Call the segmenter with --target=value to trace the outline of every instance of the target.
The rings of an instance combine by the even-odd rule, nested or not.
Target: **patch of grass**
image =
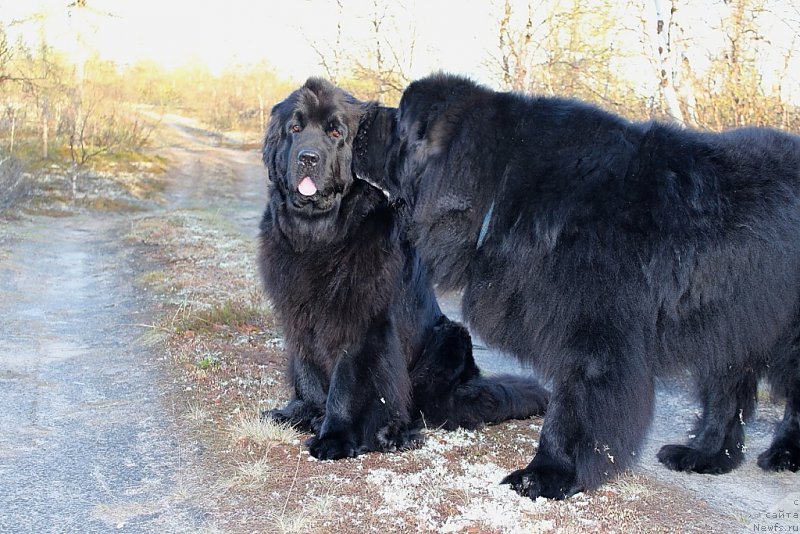
[[[146,151],[120,150],[99,154],[92,162],[92,167],[98,170],[112,172],[116,171],[127,172],[145,171],[149,173],[158,174],[163,174],[167,169],[169,162],[164,156],[150,153]]]
[[[627,500],[638,500],[656,495],[659,493],[651,484],[648,484],[647,480],[644,476],[634,473],[628,472],[619,476],[610,486],[615,489],[620,496]]]
[[[304,534],[312,532],[317,532],[323,520],[330,516],[332,512],[331,509],[334,504],[334,498],[329,494],[327,495],[306,497],[302,507],[298,510],[287,513],[285,509],[279,513],[275,512],[268,514],[268,518],[274,529],[281,534]]]
[[[204,355],[197,363],[198,367],[202,370],[206,371],[221,365],[221,361],[217,353]]]
[[[246,301],[238,300],[232,300],[200,310],[192,310],[181,319],[177,320],[175,324],[176,332],[181,333],[190,331],[198,333],[212,332],[224,326],[238,328],[247,325],[264,326],[267,314],[262,304],[253,300]]]
[[[312,531],[316,524],[316,518],[302,511],[289,514],[278,514],[272,513],[268,515],[270,521],[276,532],[280,534],[306,534]]]
[[[132,221],[130,231],[126,237],[131,240],[142,244],[153,245],[160,245],[172,229],[169,221],[165,219],[157,217],[148,217]]]
[[[139,277],[139,282],[144,285],[151,287],[159,291],[163,290],[169,282],[169,276],[163,271],[160,270],[156,271],[150,271],[145,273]]]
[[[236,472],[233,483],[238,486],[260,486],[269,482],[271,477],[275,471],[275,466],[270,464],[266,456],[255,461],[240,463],[236,468]]]
[[[186,412],[185,417],[189,420],[195,422],[202,422],[207,420],[211,417],[211,413],[201,405],[198,403],[189,403]]]
[[[289,444],[294,444],[299,440],[300,434],[295,428],[288,424],[279,423],[268,419],[262,420],[259,414],[244,415],[234,422],[230,430],[232,439],[237,442],[252,442],[261,445],[265,445],[278,443]]]

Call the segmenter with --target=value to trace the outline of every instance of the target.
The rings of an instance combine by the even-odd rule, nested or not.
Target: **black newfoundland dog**
[[[758,464],[766,470],[797,470],[800,466],[800,137],[768,129],[750,128],[718,134],[683,130],[655,122],[633,123],[577,101],[495,92],[458,76],[436,74],[412,83],[403,94],[395,125],[386,125],[383,143],[376,139],[362,165],[375,180],[387,175],[389,191],[402,193],[409,203],[412,241],[435,280],[447,287],[463,289],[463,310],[470,326],[490,344],[536,365],[553,387],[538,450],[530,464],[503,480],[524,496],[562,498],[597,487],[632,464],[652,419],[655,376],[679,370],[691,370],[704,411],[688,444],[663,446],[657,458],[672,470],[725,474],[743,462],[744,424],[754,412],[758,379],[766,375],[776,392],[787,399],[785,415],[768,450],[759,455]]]
[[[388,201],[384,191],[354,176],[353,149],[365,151],[370,125],[392,120],[395,111],[359,101],[324,80],[312,79],[273,108],[262,153],[270,178],[269,200],[261,225],[259,264],[264,285],[283,327],[294,397],[284,408],[266,412],[265,416],[291,423],[316,434],[308,443],[311,455],[321,459],[349,458],[368,451],[388,451],[414,447],[420,440],[420,425],[470,428],[485,423],[543,413],[548,393],[533,379],[509,376],[482,377],[473,359],[469,334],[465,328],[442,315],[427,275],[399,225],[398,205]],[[374,146],[386,141],[372,136]],[[391,133],[385,126],[374,131]]]

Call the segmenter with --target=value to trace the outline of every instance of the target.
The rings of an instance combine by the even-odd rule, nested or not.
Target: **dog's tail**
[[[443,316],[432,329],[422,353],[411,371],[414,405],[429,428],[442,427],[446,429],[454,429],[458,427],[474,428],[484,423],[495,423],[511,419],[520,419],[543,414],[547,405],[549,393],[535,378],[508,374],[487,376],[482,375],[474,360],[470,335],[463,326]]]

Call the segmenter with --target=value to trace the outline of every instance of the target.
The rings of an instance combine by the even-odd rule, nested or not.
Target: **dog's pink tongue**
[[[317,192],[317,188],[312,179],[308,176],[303,178],[298,187],[298,191],[305,196],[312,196]]]

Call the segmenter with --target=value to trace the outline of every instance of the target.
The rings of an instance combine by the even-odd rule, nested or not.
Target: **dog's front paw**
[[[262,421],[271,421],[283,424],[288,424],[300,431],[317,433],[321,424],[320,422],[324,417],[324,413],[321,414],[310,405],[302,401],[296,399],[289,402],[285,407],[262,411],[260,417]]]
[[[376,437],[379,450],[383,452],[389,452],[411,450],[421,447],[424,442],[424,438],[419,427],[406,425],[400,425],[392,423],[378,430]]]
[[[519,494],[534,500],[539,496],[557,500],[563,500],[581,491],[575,484],[575,477],[573,473],[556,469],[539,467],[533,468],[529,467],[512,472],[502,480],[500,484],[507,484]]]
[[[317,437],[315,436],[306,441],[310,454],[316,458],[322,460],[335,460],[356,457],[358,453],[358,449],[353,441],[343,436],[335,436]]]

